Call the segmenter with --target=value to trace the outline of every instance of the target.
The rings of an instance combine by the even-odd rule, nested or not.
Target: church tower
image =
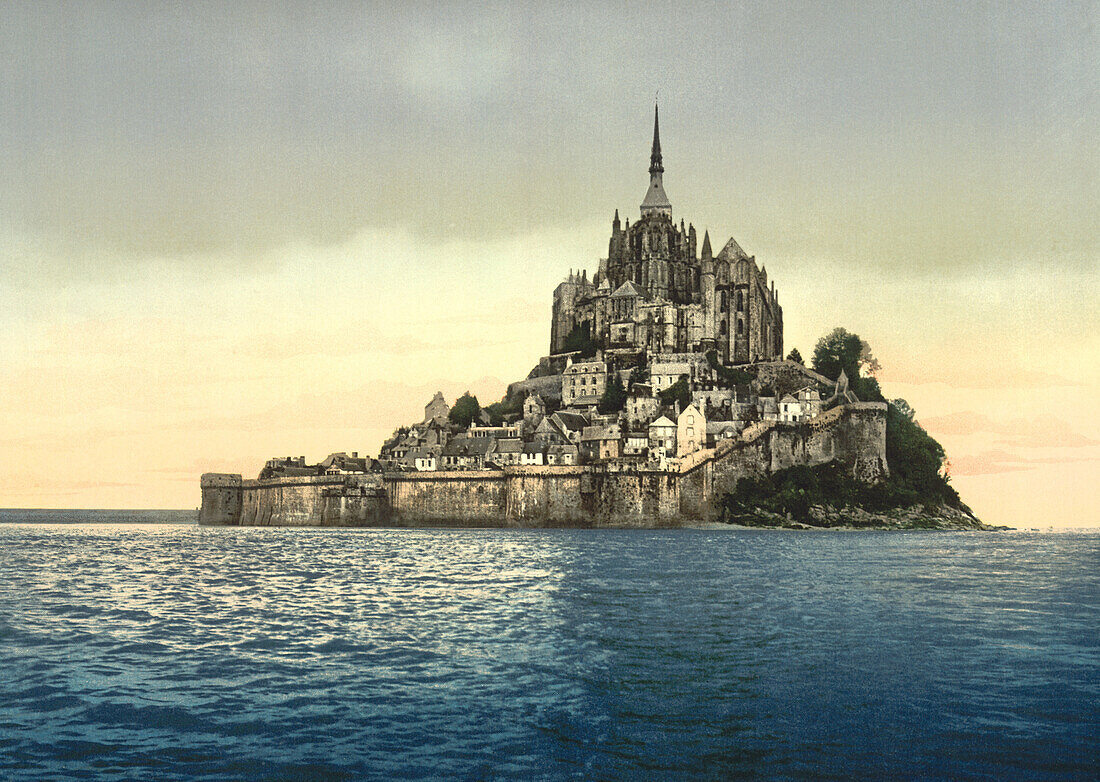
[[[658,108],[655,103],[654,131],[651,155],[650,176],[650,185],[640,208],[642,218],[654,215],[663,215],[671,218],[671,205],[663,187],[663,166],[659,135],[659,123]]]

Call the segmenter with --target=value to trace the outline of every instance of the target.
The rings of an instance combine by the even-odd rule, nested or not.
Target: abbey
[[[671,204],[664,189],[658,113],[655,106],[654,126],[648,189],[640,207],[640,220],[621,222],[617,210],[613,220],[607,258],[601,260],[597,271],[590,280],[586,272],[573,273],[554,290],[550,354],[570,352],[578,341],[592,343],[607,354],[632,353],[704,353],[714,350],[723,364],[739,364],[782,359],[783,349],[783,318],[774,284],[769,287],[766,268],[760,268],[732,237],[715,256],[707,232],[698,250],[695,226],[673,221]]]
[[[885,455],[886,404],[856,399],[843,372],[834,380],[805,367],[797,356],[783,360],[783,313],[766,273],[731,237],[716,255],[706,232],[698,249],[695,227],[675,222],[665,188],[656,108],[648,187],[636,222],[613,220],[608,252],[593,276],[574,272],[554,290],[550,350],[523,379],[509,384],[504,398],[484,407],[468,392],[450,406],[439,392],[425,405],[423,418],[397,428],[374,460],[339,452],[312,466],[303,457],[271,459],[255,481],[236,474],[204,474],[202,523],[259,524],[550,526],[674,526],[717,518],[721,498],[735,489],[742,478],[759,478],[789,467],[837,463],[856,479],[872,484],[890,474]]]

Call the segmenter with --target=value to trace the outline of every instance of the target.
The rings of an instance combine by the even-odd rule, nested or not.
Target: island
[[[571,271],[553,292],[549,350],[524,379],[510,384],[503,399],[483,407],[469,392],[449,404],[440,392],[425,404],[423,420],[398,427],[376,458],[336,452],[314,465],[301,456],[270,459],[255,480],[221,472],[202,475],[200,523],[214,525],[308,526],[673,527],[725,524],[794,528],[987,529],[961,501],[946,475],[944,450],[918,423],[905,400],[885,400],[874,374],[878,367],[868,344],[841,327],[819,339],[808,367],[796,349],[784,356],[783,312],[774,280],[732,237],[715,253],[707,230],[699,243],[695,226],[675,221],[664,187],[658,113],[655,106],[648,186],[635,223],[614,214],[607,254],[590,277],[587,270]]]

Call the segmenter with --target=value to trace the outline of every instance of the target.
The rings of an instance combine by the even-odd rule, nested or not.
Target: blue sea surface
[[[809,532],[758,530],[370,530],[207,528],[183,524],[0,524],[0,779],[732,779],[1100,779],[1100,534]]]

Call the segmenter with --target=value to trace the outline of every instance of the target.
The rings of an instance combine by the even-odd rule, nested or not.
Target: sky
[[[785,309],[785,345],[809,356],[818,337],[840,325],[868,340],[883,367],[878,377],[887,396],[905,398],[948,451],[952,482],[983,521],[1026,527],[1100,525],[1100,214],[1100,2],[1074,3],[590,3],[578,8],[539,3],[3,3],[0,18],[0,507],[197,507],[203,471],[256,473],[270,456],[304,455],[313,462],[334,451],[372,453],[397,425],[417,421],[437,388],[451,401],[467,389],[492,402],[547,351],[552,288],[573,269],[594,270],[606,251],[613,211],[635,220],[647,186],[653,100],[660,98],[665,184],[675,213],[722,245],[731,235],[767,269]]]

